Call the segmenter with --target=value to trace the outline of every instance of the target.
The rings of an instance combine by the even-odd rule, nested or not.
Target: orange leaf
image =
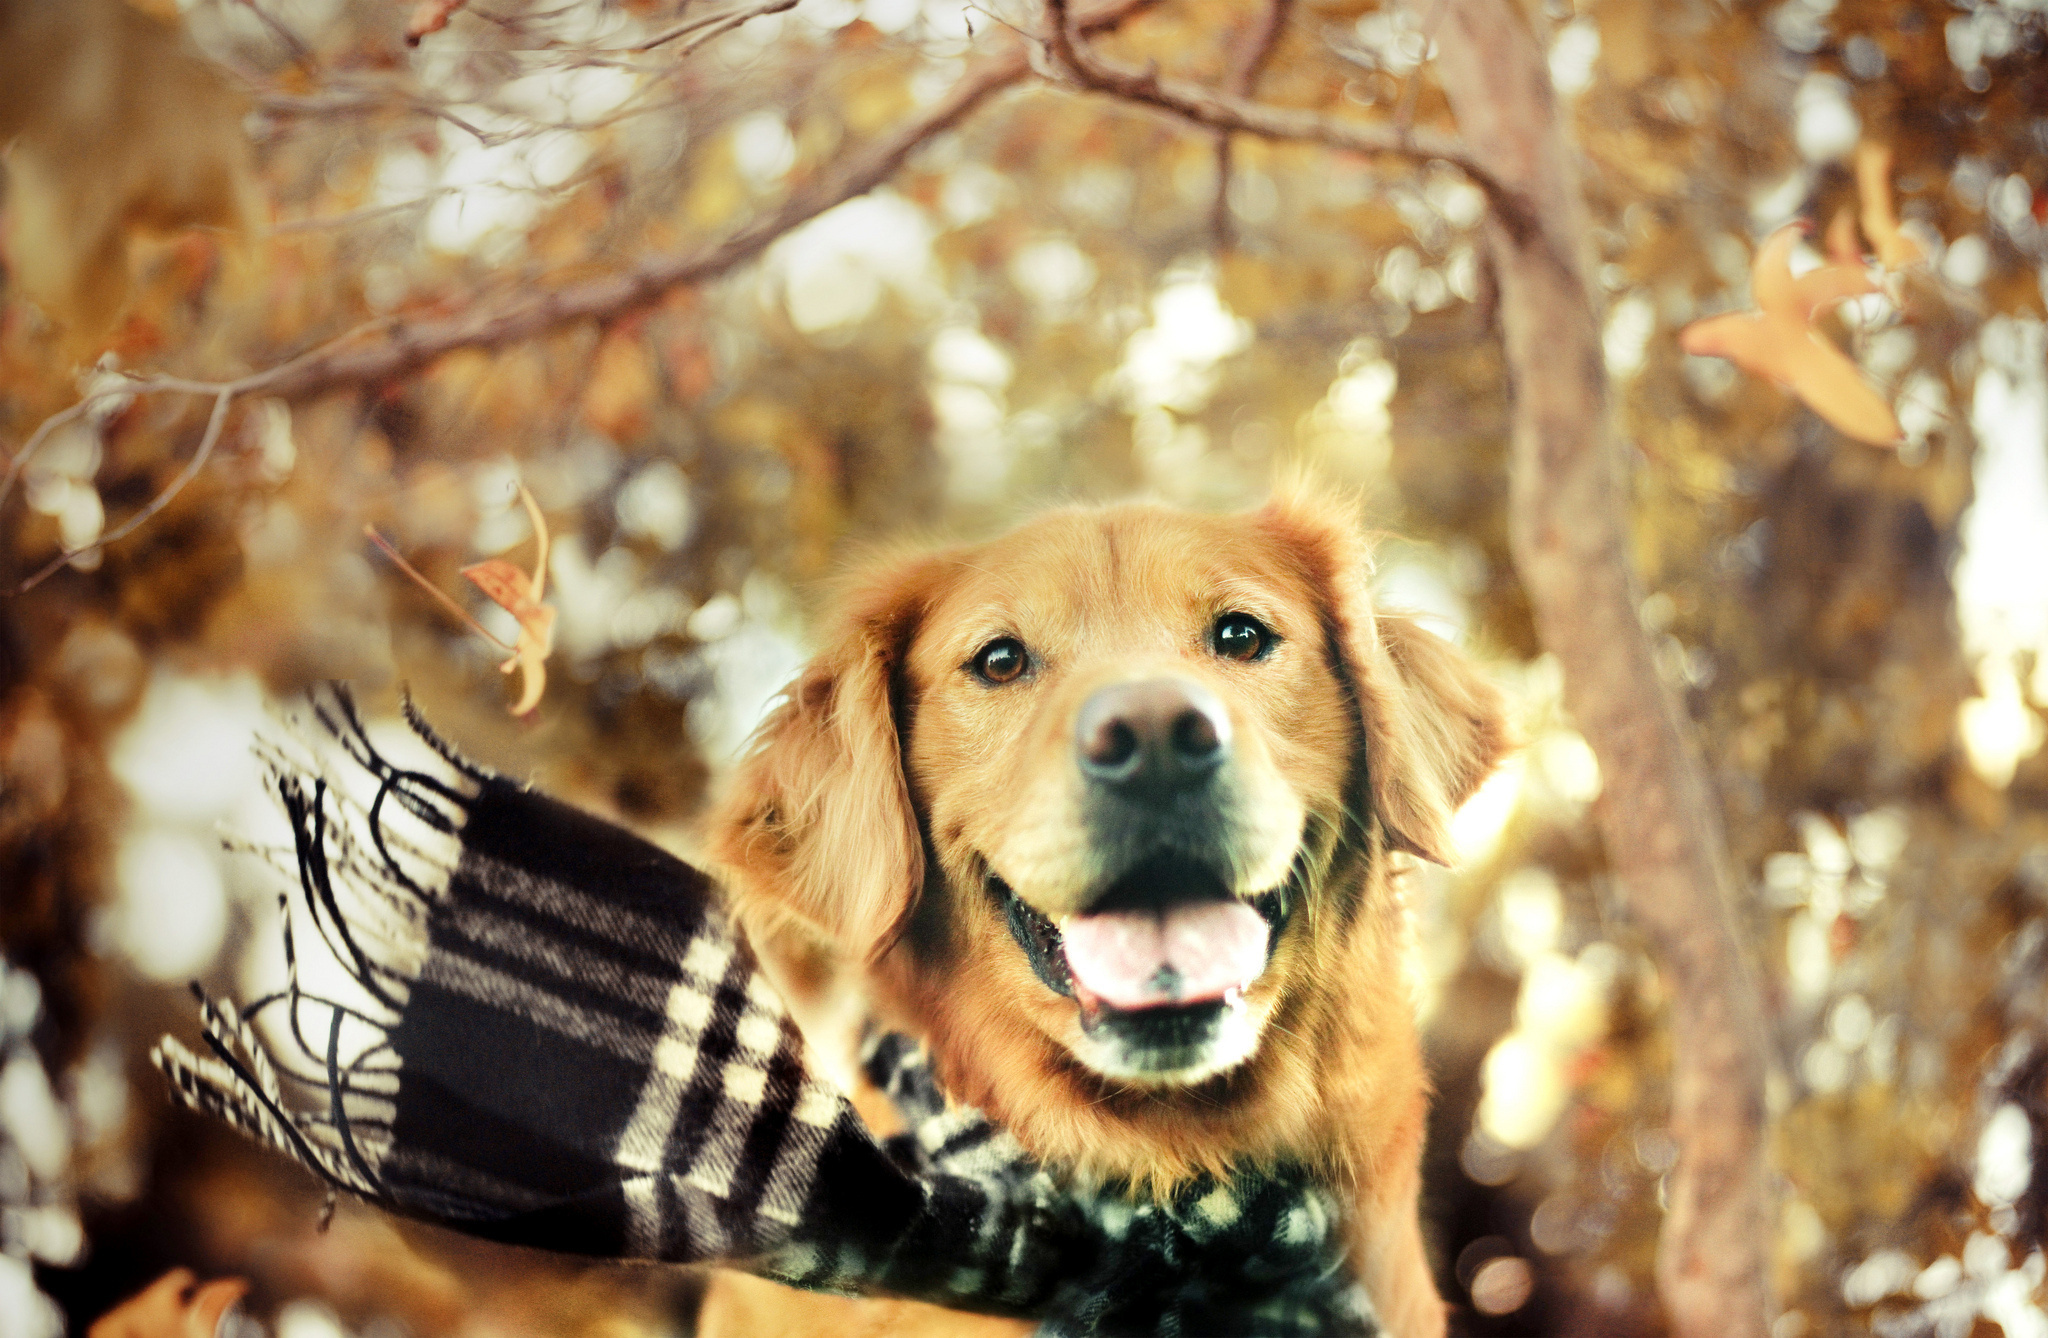
[[[424,37],[440,31],[446,27],[455,12],[466,4],[468,0],[424,0],[415,9],[404,32],[407,46],[417,46]]]
[[[1809,322],[1816,316],[1848,299],[1883,292],[1882,288],[1860,261],[1852,263],[1834,263],[1822,266],[1797,277],[1793,282],[1793,305],[1801,320]]]
[[[1889,146],[1872,141],[1865,141],[1856,149],[1855,168],[1861,211],[1860,219],[1863,232],[1875,249],[1880,262],[1886,270],[1896,270],[1925,260],[1925,254],[1918,243],[1900,231],[1893,200],[1890,177],[1892,152]]]
[[[551,652],[556,610],[543,603],[549,546],[549,536],[545,520],[529,491],[521,484],[520,496],[534,527],[537,548],[532,576],[504,558],[491,559],[462,568],[462,573],[489,598],[512,614],[520,629],[509,658],[499,666],[503,673],[522,671],[521,694],[511,713],[526,716],[537,706],[546,686],[546,660]],[[501,646],[506,644],[471,616],[462,606],[417,571],[373,527],[365,526],[365,532],[406,574],[472,629]]]
[[[1681,347],[1691,355],[1725,357],[1752,374],[1766,376],[1792,392],[1827,422],[1854,439],[1875,445],[1897,445],[1904,434],[1887,400],[1868,383],[1850,358],[1811,329],[1811,319],[1819,309],[1876,288],[1858,266],[1829,265],[1794,280],[1788,263],[1801,229],[1789,226],[1778,230],[1759,247],[1752,270],[1752,291],[1759,310],[1707,318],[1687,326],[1680,334]]]
[[[248,1292],[250,1284],[239,1278],[225,1278],[199,1284],[190,1270],[181,1268],[170,1271],[96,1321],[88,1331],[88,1338],[213,1338],[226,1311]]]
[[[490,599],[522,619],[538,606],[534,593],[534,580],[506,559],[490,559],[461,569],[462,574],[471,581]]]
[[[1833,263],[1860,265],[1863,258],[1854,212],[1845,206],[1837,211],[1828,225],[1825,236],[1825,251]]]
[[[535,529],[536,543],[535,571],[531,577],[506,559],[492,559],[463,568],[462,573],[488,597],[512,614],[521,628],[511,657],[500,665],[501,672],[510,673],[516,669],[522,672],[521,694],[511,713],[524,717],[536,707],[545,689],[545,661],[550,653],[556,611],[543,603],[549,540],[545,520],[529,491],[521,484],[520,496]]]

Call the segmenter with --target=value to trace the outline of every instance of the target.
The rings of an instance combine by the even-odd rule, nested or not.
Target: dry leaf
[[[1791,225],[1772,234],[1758,250],[1752,269],[1752,289],[1758,310],[1712,317],[1689,325],[1680,334],[1681,347],[1689,354],[1727,358],[1753,374],[1766,376],[1785,387],[1846,436],[1874,445],[1897,445],[1904,434],[1888,402],[1864,378],[1852,360],[1811,328],[1813,316],[1849,297],[1876,291],[1878,287],[1859,266],[1829,265],[1794,279],[1789,260],[1802,229]]]
[[[468,0],[423,0],[415,9],[407,25],[405,39],[407,46],[417,46],[424,37],[444,29],[455,12],[466,4]]]
[[[528,715],[538,704],[546,686],[546,660],[551,651],[556,610],[543,603],[550,538],[543,515],[528,490],[521,484],[520,496],[534,527],[537,547],[534,572],[531,576],[506,559],[492,559],[463,568],[461,572],[489,598],[512,614],[521,628],[515,643],[509,646],[415,568],[374,527],[364,526],[364,532],[402,571],[471,629],[512,653],[500,667],[500,672],[522,671],[521,695],[511,711],[516,716]]]
[[[174,1269],[100,1318],[88,1329],[88,1338],[214,1338],[223,1316],[249,1289],[249,1283],[239,1278],[226,1278],[200,1284],[190,1269]]]
[[[543,603],[549,540],[545,520],[529,491],[521,484],[520,496],[534,527],[537,547],[534,572],[531,577],[505,559],[493,559],[463,568],[462,573],[488,597],[513,614],[521,629],[511,657],[500,666],[501,672],[510,673],[517,669],[523,672],[521,697],[512,709],[513,715],[524,716],[536,708],[545,688],[545,662],[551,651],[555,610]]]
[[[1863,258],[1854,210],[1845,205],[1836,211],[1825,232],[1825,252],[1833,264],[1861,265]]]
[[[1900,230],[1891,189],[1892,152],[1889,146],[1873,141],[1863,141],[1856,150],[1855,167],[1861,211],[1862,232],[1874,248],[1880,263],[1886,270],[1893,271],[1924,261],[1926,257],[1920,245]]]

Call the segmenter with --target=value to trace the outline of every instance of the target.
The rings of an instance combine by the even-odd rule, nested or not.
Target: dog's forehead
[[[1248,517],[1189,514],[1156,507],[1131,506],[1102,510],[1053,513],[959,555],[957,569],[927,611],[918,639],[918,657],[944,661],[968,653],[994,636],[1056,642],[1082,638],[1171,643],[1197,634],[1220,612],[1247,612],[1288,635],[1312,632],[1316,617],[1312,584],[1301,559],[1283,540]]]

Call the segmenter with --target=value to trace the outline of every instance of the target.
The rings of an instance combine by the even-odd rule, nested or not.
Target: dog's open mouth
[[[1291,908],[1286,888],[1274,889],[1247,902],[1234,896],[1214,869],[1180,857],[1160,857],[1135,866],[1086,911],[1057,923],[1024,902],[1000,877],[990,872],[987,884],[1005,910],[1010,930],[1045,985],[1080,1002],[1084,1024],[1092,1027],[1106,1015],[1146,1013],[1148,1024],[1172,1026],[1169,1014],[1210,1013],[1229,1003],[1263,971]]]

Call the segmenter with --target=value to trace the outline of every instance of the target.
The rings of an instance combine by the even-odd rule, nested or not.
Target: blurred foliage
[[[1650,1282],[1666,1137],[1664,986],[1616,906],[1587,806],[1599,782],[1557,699],[1506,549],[1505,384],[1472,187],[1451,171],[1254,141],[1234,145],[1228,246],[1214,236],[1215,142],[1206,132],[1041,82],[1013,92],[916,153],[888,187],[796,231],[726,280],[510,347],[454,353],[403,379],[236,404],[207,467],[152,521],[0,606],[0,944],[40,986],[22,1014],[74,1150],[68,1171],[36,1170],[0,1138],[0,1305],[23,1258],[77,1323],[171,1263],[253,1276],[255,1312],[356,1331],[650,1333],[684,1322],[691,1280],[518,1256],[342,1210],[324,1236],[307,1186],[166,1107],[138,1056],[184,1009],[152,976],[237,977],[274,893],[233,873],[170,874],[241,801],[176,793],[205,741],[141,756],[180,719],[215,729],[250,679],[279,697],[321,676],[409,690],[474,755],[690,850],[706,790],[800,653],[826,575],[866,545],[914,534],[982,534],[1051,500],[1144,492],[1203,508],[1247,503],[1291,465],[1360,491],[1383,546],[1384,597],[1445,618],[1517,692],[1531,749],[1464,817],[1473,858],[1455,875],[1430,874],[1423,961],[1438,1082],[1429,1215],[1447,1292],[1467,1333],[1658,1333]],[[2048,752],[2039,750],[2048,646],[1957,588],[1991,421],[2015,422],[2039,478],[2048,63],[2037,5],[1926,0],[1549,0],[1534,12],[1577,120],[1650,630],[1698,728],[1749,898],[1740,910],[1774,1011],[1780,1334],[2038,1332],[2048,1070]],[[725,236],[939,95],[1003,23],[1032,27],[1032,8],[828,0],[638,52],[684,13],[671,0],[479,1],[410,49],[402,0],[194,0],[188,6],[0,0],[7,279],[0,303],[0,436],[12,451],[114,369],[227,379],[397,318],[451,315]],[[1776,389],[1677,348],[1687,321],[1743,305],[1755,241],[1795,214],[1823,223],[1856,196],[1848,158],[1860,135],[1893,146],[1899,210],[1934,253],[1891,304],[1859,306],[1829,327],[1895,397],[1912,437],[1897,454],[1846,442]],[[50,433],[0,506],[0,583],[94,539],[168,486],[202,439],[208,397],[122,395]],[[1258,86],[1261,99],[1343,115],[1445,120],[1423,53],[1429,10],[1302,0]],[[464,631],[362,541],[366,523],[484,616],[458,568],[498,553],[525,562],[522,481],[548,516],[556,646],[548,693],[531,722],[510,720],[497,649]],[[1172,75],[1220,83],[1258,13],[1225,0],[1171,0],[1102,44]],[[85,1237],[11,1212],[65,1213],[69,1184]],[[165,945],[210,915],[219,926],[182,960]],[[2021,604],[2048,593],[2005,570]]]

